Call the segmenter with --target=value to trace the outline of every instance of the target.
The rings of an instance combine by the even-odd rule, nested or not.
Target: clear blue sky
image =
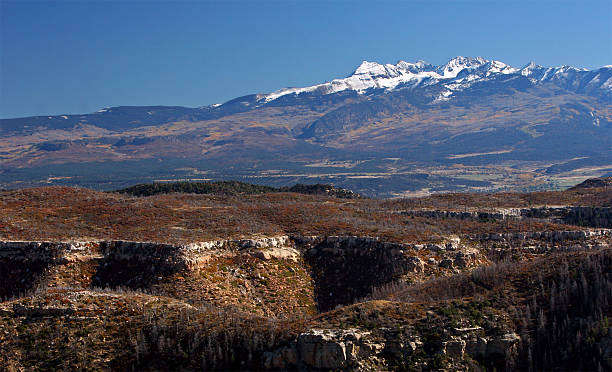
[[[459,1],[232,1],[182,2],[112,1],[34,2],[0,0],[0,117],[91,112],[106,106],[131,105],[177,105],[193,107],[222,102],[245,94],[269,92],[288,86],[304,86],[348,75],[363,60],[391,63],[401,59],[411,61],[421,59],[434,64],[442,64],[456,55],[496,58],[519,68],[531,60],[546,66],[569,64],[580,67],[595,68],[612,63],[612,1]]]

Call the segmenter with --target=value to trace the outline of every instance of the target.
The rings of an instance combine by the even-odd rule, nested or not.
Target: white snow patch
[[[434,103],[446,101],[449,101],[451,96],[452,96],[453,92],[449,90],[448,90],[439,94],[438,97],[432,102]]]

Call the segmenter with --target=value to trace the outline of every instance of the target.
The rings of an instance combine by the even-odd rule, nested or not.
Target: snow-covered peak
[[[395,64],[382,64],[375,62],[363,61],[350,76],[321,84],[300,88],[288,88],[260,96],[265,103],[286,95],[308,93],[329,94],[347,90],[351,90],[361,94],[371,89],[378,89],[389,90],[420,87],[439,84],[453,92],[464,89],[479,81],[492,78],[499,75],[517,74],[527,77],[534,85],[543,82],[552,82],[561,86],[576,86],[576,82],[589,70],[565,66],[551,68],[539,66],[531,62],[519,70],[500,61],[485,59],[481,57],[474,58],[458,56],[449,60],[445,65],[435,66],[422,61],[410,62],[400,60]],[[448,99],[450,95],[445,95],[443,99]],[[606,66],[602,70],[610,68]]]
[[[330,82],[303,88],[287,88],[274,92],[263,97],[266,102],[273,100],[285,95],[292,94],[299,94],[309,92],[320,92],[326,94],[334,93],[346,90],[352,90],[362,93],[369,89],[392,89],[401,84],[403,85],[407,84],[415,86],[426,80],[443,78],[434,71],[434,66],[429,65],[422,61],[415,63],[400,61],[396,64],[380,64],[375,62],[363,61],[354,72],[353,74],[343,79],[335,79]]]
[[[420,60],[414,63],[409,62],[400,60],[395,66],[399,69],[403,70],[403,71],[412,73],[417,74],[421,72],[428,71],[432,71],[436,68],[430,64],[424,61]]]
[[[536,64],[532,61],[519,70],[520,74],[530,79],[534,83],[543,79],[544,77],[549,75],[553,70],[553,68],[549,68],[541,66]]]
[[[437,71],[442,77],[447,79],[456,77],[461,71],[467,68],[472,69],[477,68],[489,62],[481,57],[471,58],[459,56],[452,59],[446,64],[437,68]]]
[[[404,61],[400,61],[395,64],[380,64],[373,62],[363,61],[351,76],[360,75],[366,75],[372,77],[377,77],[386,78],[397,77],[402,75],[417,74],[428,70],[432,70],[430,65],[423,61],[419,61],[415,63],[412,63]]]
[[[523,66],[520,70],[521,75],[526,76],[532,75],[534,71],[538,71],[545,68],[543,66],[539,65],[532,61],[530,61],[527,65]]]
[[[518,69],[508,65],[500,61],[495,61],[495,60],[489,62],[489,66],[488,73],[491,74],[495,73],[506,74],[510,74],[519,71]]]
[[[577,68],[572,66],[566,65],[562,65],[564,66],[557,67],[557,69],[558,71],[567,72],[571,71],[574,72],[584,71],[588,71],[588,69],[584,68]]]
[[[386,73],[387,72],[384,65],[375,62],[363,61],[353,74],[354,75],[364,74],[381,75]]]

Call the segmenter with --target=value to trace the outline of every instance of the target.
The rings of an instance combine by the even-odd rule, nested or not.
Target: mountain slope
[[[612,172],[612,67],[608,66],[592,71],[566,66],[548,68],[531,63],[519,69],[500,62],[477,58],[458,57],[441,66],[401,61],[394,65],[364,62],[348,77],[309,87],[283,89],[269,94],[255,94],[236,98],[223,104],[195,108],[155,106],[106,108],[92,114],[6,119],[0,121],[0,186],[11,187],[44,183],[85,185],[98,188],[115,188],[146,181],[192,179],[236,179],[279,186],[315,182],[335,184],[368,195],[394,195],[409,190],[418,191],[523,189],[533,187],[560,187]]]

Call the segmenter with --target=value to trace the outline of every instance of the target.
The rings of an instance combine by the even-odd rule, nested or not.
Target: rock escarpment
[[[108,287],[113,288],[122,286],[134,289],[141,288],[148,288],[155,283],[186,269],[187,263],[180,247],[167,244],[158,244],[135,242],[113,241],[109,242],[101,242],[99,248],[102,255],[92,282],[93,286],[104,288]]]
[[[370,293],[372,288],[398,279],[404,274],[411,272],[423,272],[424,264],[419,257],[411,254],[407,247],[401,244],[382,242],[376,238],[366,237],[337,237],[316,238],[306,241],[302,239],[305,259],[312,269],[318,306],[321,312],[342,304],[347,304]]]
[[[399,212],[403,215],[430,218],[441,218],[439,219],[449,218],[465,220],[500,220],[508,218],[517,218],[521,216],[521,213],[520,209],[512,208],[514,209],[501,209],[494,211],[463,211],[441,210],[411,210]]]
[[[193,269],[206,264],[211,258],[239,252],[244,252],[263,259],[285,259],[296,260],[300,253],[291,247],[289,237],[282,236],[257,239],[223,240],[202,242],[183,245],[177,245],[147,242],[110,241],[74,242],[28,242],[10,241],[0,242],[0,298],[14,297],[42,286],[125,287],[135,289],[144,289],[164,279],[182,271]],[[87,276],[88,280],[79,280]]]
[[[589,250],[608,247],[612,246],[612,230],[606,229],[589,229],[585,230],[553,231],[542,231],[515,233],[504,233],[482,234],[469,235],[466,238],[480,247],[481,251],[486,252],[487,256],[492,259],[497,261],[517,254],[522,255],[526,254],[535,255],[547,254],[558,252],[587,249]]]
[[[400,336],[395,332],[387,332],[380,330],[375,333],[354,328],[346,329],[312,329],[300,334],[289,344],[273,351],[265,352],[263,358],[263,368],[270,370],[373,370],[389,367],[388,363],[409,359],[414,355],[423,355],[425,346],[418,335],[414,334],[407,338]],[[513,332],[484,335],[480,327],[465,329],[459,329],[438,342],[432,351],[448,361],[450,366],[460,366],[468,358],[504,365],[505,360],[515,355],[521,339]]]
[[[498,208],[487,211],[473,210],[460,211],[450,210],[408,210],[399,212],[404,215],[419,217],[443,219],[478,220],[481,221],[515,219],[530,219],[556,223],[569,224],[588,227],[593,227],[612,228],[612,207],[570,206],[559,206],[557,207],[510,208]]]
[[[509,357],[514,353],[521,339],[517,334],[513,332],[503,333],[495,335],[484,335],[481,327],[475,327],[471,328],[455,328],[452,336],[446,341],[442,343],[441,353],[455,359],[463,359],[467,353],[470,357],[482,360],[488,359],[489,360],[493,359],[502,360]]]
[[[12,297],[34,289],[40,285],[89,287],[125,287],[135,289],[147,289],[184,272],[210,269],[211,263],[231,257],[251,257],[258,262],[290,262],[294,271],[301,268],[307,271],[314,285],[316,301],[321,311],[351,303],[370,294],[372,289],[388,283],[400,280],[411,282],[417,281],[437,271],[451,273],[469,269],[489,262],[487,258],[499,259],[498,255],[519,249],[529,254],[542,254],[557,250],[609,246],[612,233],[609,229],[585,229],[585,230],[482,234],[462,237],[451,236],[439,243],[416,244],[383,242],[374,237],[340,236],[283,236],[230,240],[218,240],[178,245],[148,242],[110,241],[76,242],[0,242],[0,297]]]
[[[612,235],[612,230],[606,229],[590,229],[588,230],[551,231],[540,231],[520,233],[501,233],[485,234],[469,235],[468,238],[482,242],[491,241],[522,241],[537,240],[550,243],[554,243],[572,241],[583,241],[591,238],[608,237]]]
[[[349,329],[312,329],[298,335],[296,339],[288,345],[273,351],[264,353],[264,368],[269,369],[333,370],[356,369],[366,360],[382,353],[385,346],[383,343],[376,343],[369,337],[371,333],[350,327]]]
[[[86,246],[84,243],[68,243],[34,242],[9,241],[7,242],[0,242],[0,298],[9,298],[35,289],[43,280],[44,276],[51,266],[63,264],[67,261],[67,257],[72,253],[77,252],[82,252]]]

